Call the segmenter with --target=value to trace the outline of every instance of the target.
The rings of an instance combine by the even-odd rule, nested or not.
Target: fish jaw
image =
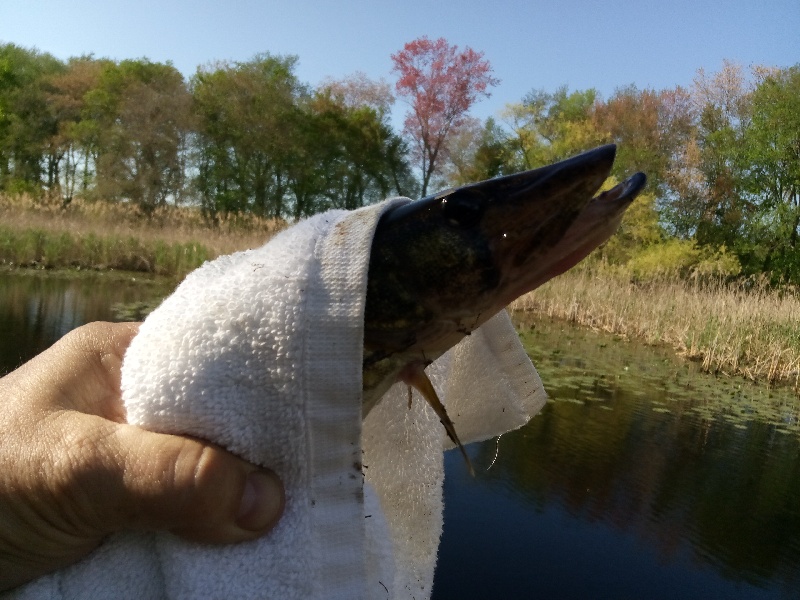
[[[640,172],[629,179],[609,190],[591,199],[571,224],[559,241],[548,250],[547,259],[536,265],[527,263],[523,271],[515,273],[509,272],[507,276],[510,282],[503,294],[503,307],[520,296],[535,289],[549,280],[567,271],[588,256],[592,251],[610,238],[617,230],[627,209],[646,183],[646,177]]]
[[[646,176],[638,174],[607,192],[593,197],[609,174],[615,155],[615,146],[605,146],[547,167],[462,187],[391,209],[380,220],[373,239],[365,312],[363,404],[365,416],[408,364],[429,364],[513,300],[573,266],[614,233],[626,208],[644,186]]]

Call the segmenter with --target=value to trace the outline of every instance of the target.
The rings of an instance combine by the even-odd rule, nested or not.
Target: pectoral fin
[[[426,400],[439,418],[445,429],[449,438],[457,445],[465,460],[470,473],[474,478],[475,474],[474,469],[464,447],[459,439],[452,421],[448,415],[444,406],[441,402],[432,384],[426,374],[422,363],[411,363],[403,369],[400,375],[400,379],[409,386],[417,389]],[[410,404],[411,393],[409,388],[409,408]]]

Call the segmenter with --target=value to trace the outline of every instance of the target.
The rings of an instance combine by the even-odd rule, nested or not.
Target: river
[[[671,352],[564,325],[518,315],[515,322],[550,395],[550,402],[526,427],[495,440],[468,446],[478,476],[471,478],[457,452],[446,453],[445,523],[433,593],[434,600],[473,598],[618,599],[800,599],[800,401],[790,392],[762,388],[742,380],[698,374],[695,365],[675,358]],[[0,273],[0,373],[7,372],[75,327],[90,320],[128,320],[169,290],[164,282],[111,273],[88,274],[77,278],[29,273]]]

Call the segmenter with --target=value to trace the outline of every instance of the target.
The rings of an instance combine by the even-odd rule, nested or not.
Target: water
[[[524,339],[552,399],[530,425],[495,440],[467,447],[479,474],[471,479],[459,454],[450,451],[445,458],[445,524],[432,598],[651,599],[800,599],[800,404],[792,393],[767,390],[740,380],[698,375],[695,365],[672,358],[671,353],[552,323],[519,323]],[[125,275],[97,274],[76,279],[0,272],[0,373],[6,372],[85,321],[127,319],[118,305],[136,306],[166,293],[170,285]]]
[[[694,598],[745,599],[800,598],[800,403],[792,393],[767,390],[740,380],[698,375],[695,365],[674,359],[669,352],[617,340],[611,337],[542,322],[519,325],[526,345],[552,397],[541,413],[521,430],[470,448],[475,464],[493,467],[471,479],[454,453],[446,455],[445,524],[433,596],[436,600],[463,598],[655,599]]]
[[[135,316],[135,309],[167,294],[171,285],[168,281],[154,279],[147,276],[105,272],[66,275],[0,271],[0,376],[48,347],[70,330],[88,322],[101,320],[108,321],[130,320],[130,316]]]

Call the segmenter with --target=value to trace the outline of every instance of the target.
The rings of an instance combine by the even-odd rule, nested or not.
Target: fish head
[[[611,144],[546,167],[448,190],[389,210],[380,219],[372,242],[365,313],[364,356],[365,394],[372,387],[386,388],[379,381],[410,362],[430,363],[509,303],[578,263],[615,232],[626,209],[643,187],[647,178],[640,172],[609,191],[596,195],[610,172],[617,149]]]

